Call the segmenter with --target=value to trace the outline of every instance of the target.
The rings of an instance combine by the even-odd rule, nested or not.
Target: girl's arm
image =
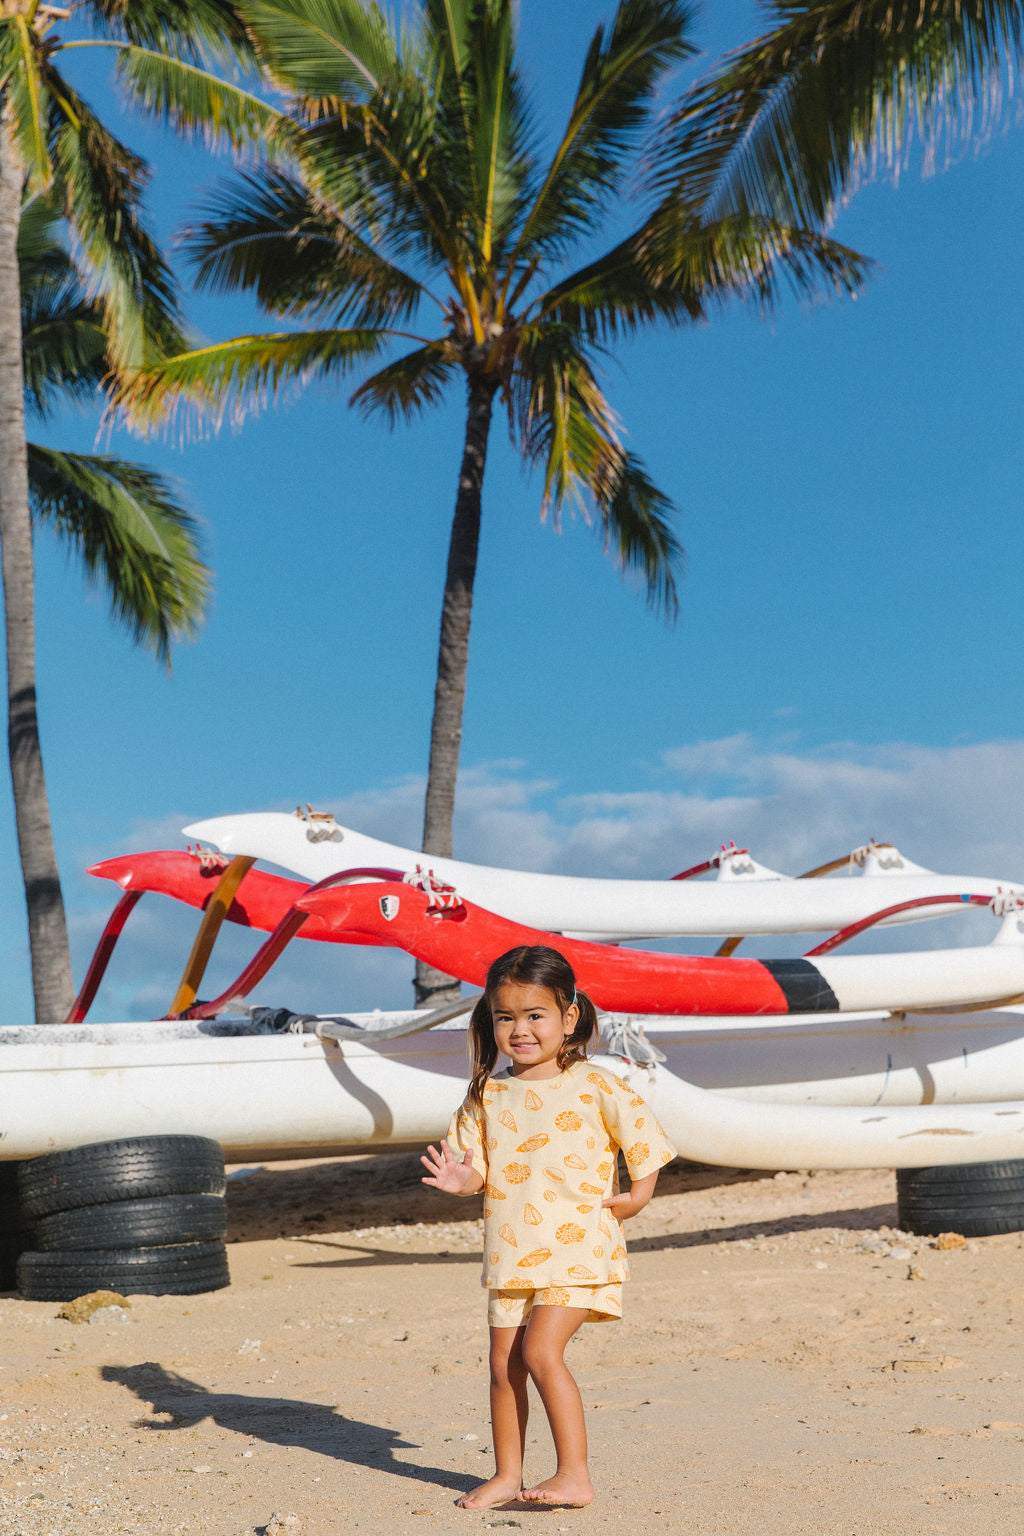
[[[432,1145],[428,1146],[427,1153],[419,1159],[430,1175],[420,1181],[452,1195],[474,1195],[484,1188],[484,1179],[478,1170],[473,1167],[473,1150],[468,1148],[462,1158],[457,1158],[450,1148],[447,1139],[441,1139],[440,1152]]]
[[[613,1195],[602,1201],[602,1207],[611,1209],[620,1221],[635,1215],[648,1204],[653,1195],[658,1175],[658,1170],[642,1178],[632,1180],[630,1191]]]

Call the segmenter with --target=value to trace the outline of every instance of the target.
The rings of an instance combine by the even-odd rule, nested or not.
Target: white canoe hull
[[[465,1090],[467,1064],[465,1028],[451,1025],[375,1044],[322,1040],[313,1034],[251,1035],[189,1034],[189,1025],[64,1025],[0,1030],[0,1158],[27,1157],[99,1140],[158,1132],[208,1135],[219,1140],[230,1160],[268,1160],[420,1145],[441,1135]],[[996,1131],[1007,1148],[1017,1147],[1015,1112],[1002,1102],[1024,1095],[1024,1011],[1007,1009],[955,1015],[869,1016],[802,1015],[799,1019],[648,1019],[647,1036],[667,1057],[649,1076],[641,1069],[637,1084],[657,1108],[682,1156],[735,1166],[892,1166],[1022,1155],[1024,1151],[963,1153],[981,1113],[989,1148]],[[409,1015],[349,1016],[370,1027],[410,1017]],[[911,1120],[884,1118],[903,1105]],[[629,1071],[625,1062],[608,1059],[616,1071]],[[889,1123],[892,1137],[869,1128]],[[943,1139],[933,1124],[939,1109]]]
[[[894,853],[891,861],[871,852],[852,876],[809,881],[789,878],[748,860],[727,859],[714,881],[624,880],[547,875],[478,865],[416,852],[326,821],[314,822],[286,813],[255,813],[202,820],[183,829],[186,835],[204,840],[228,855],[250,855],[314,881],[348,868],[383,867],[409,872],[423,864],[470,902],[520,923],[577,938],[835,932],[890,906],[940,895],[1024,893],[1024,886],[1011,882],[928,871]],[[957,901],[899,914],[886,922],[904,922],[945,915],[961,909]]]

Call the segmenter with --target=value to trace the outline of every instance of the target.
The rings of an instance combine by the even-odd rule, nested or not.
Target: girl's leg
[[[457,1500],[458,1506],[468,1509],[484,1508],[516,1498],[521,1488],[523,1457],[528,1410],[527,1376],[522,1347],[525,1327],[490,1328],[490,1398],[492,1434],[496,1468],[494,1477]]]
[[[555,1475],[532,1488],[523,1490],[521,1497],[531,1502],[582,1505],[591,1502],[594,1496],[587,1465],[587,1440],[582,1400],[576,1383],[563,1359],[565,1346],[587,1317],[588,1309],[535,1304],[528,1322],[522,1348],[525,1365],[539,1392],[551,1427],[557,1461]]]

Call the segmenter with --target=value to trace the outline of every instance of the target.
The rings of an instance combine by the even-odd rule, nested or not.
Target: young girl
[[[429,1172],[422,1182],[454,1195],[485,1193],[483,1285],[489,1290],[491,1409],[496,1475],[457,1501],[464,1508],[477,1509],[516,1499],[538,1503],[583,1506],[592,1500],[582,1396],[563,1359],[564,1347],[583,1322],[621,1318],[621,1285],[629,1275],[620,1223],[650,1201],[659,1169],[676,1154],[649,1109],[618,1076],[590,1067],[585,1050],[598,1031],[594,1004],[576,988],[572,969],[560,953],[544,946],[521,946],[499,957],[489,969],[484,994],[470,1016],[473,1074],[468,1093],[438,1151],[432,1145],[421,1160]],[[527,1489],[522,1485],[529,1376],[534,1380],[551,1427],[557,1461],[554,1477]],[[617,1193],[615,1174],[618,1149],[624,1150],[631,1177],[629,1193]],[[499,1053],[511,1058],[508,1069],[493,1074]]]

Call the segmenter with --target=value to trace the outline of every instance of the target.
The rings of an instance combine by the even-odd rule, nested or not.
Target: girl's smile
[[[492,994],[491,1007],[495,1042],[500,1052],[510,1057],[516,1077],[536,1079],[557,1076],[560,1070],[557,1059],[559,1049],[578,1021],[579,1011],[574,1003],[563,1014],[553,991],[546,987],[506,981]]]

